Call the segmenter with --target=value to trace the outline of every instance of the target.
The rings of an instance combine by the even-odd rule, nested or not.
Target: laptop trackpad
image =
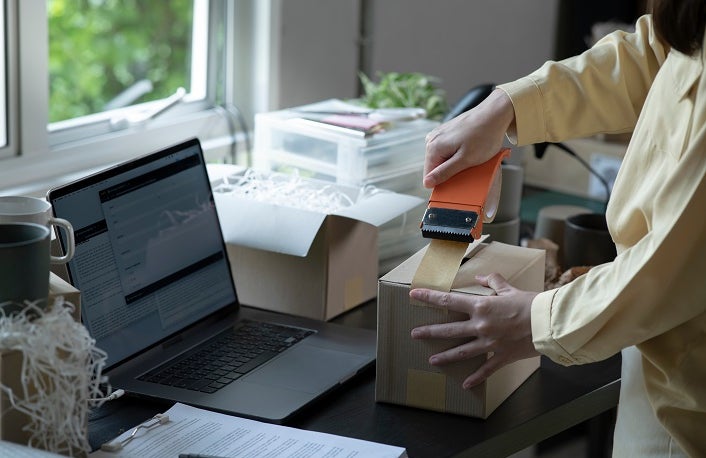
[[[329,388],[353,375],[366,364],[366,358],[359,355],[304,344],[300,344],[288,350],[284,354],[268,363],[242,379],[243,381],[265,385],[273,385],[310,393],[316,393]]]

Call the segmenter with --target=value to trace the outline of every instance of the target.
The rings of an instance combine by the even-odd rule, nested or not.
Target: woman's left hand
[[[498,274],[477,277],[481,284],[495,290],[496,296],[482,296],[466,294],[442,292],[426,289],[413,289],[409,295],[414,299],[438,307],[468,315],[468,320],[417,327],[410,332],[413,339],[458,338],[466,338],[471,339],[466,343],[431,356],[429,362],[433,365],[441,365],[473,358],[479,355],[492,354],[474,373],[469,375],[463,383],[463,388],[468,389],[482,382],[500,368],[515,361],[539,355],[532,342],[531,325],[531,302],[538,293],[519,290],[509,285],[505,279]]]

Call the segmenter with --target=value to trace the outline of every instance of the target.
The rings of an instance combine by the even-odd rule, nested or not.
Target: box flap
[[[473,241],[463,258],[468,260],[461,265],[452,286],[452,291],[481,295],[490,295],[494,293],[492,289],[480,285],[475,279],[475,275],[481,274],[500,273],[512,284],[513,279],[537,259],[544,257],[544,251],[495,242],[488,244],[482,243],[485,238]],[[410,284],[413,277],[422,259],[427,247],[424,247],[386,275],[382,277],[380,281],[403,284]]]
[[[225,242],[253,248],[302,257],[306,256],[321,226],[328,214],[244,198],[235,194],[214,192],[214,197]],[[355,204],[335,212],[334,215],[364,222],[378,227],[423,203],[423,199],[417,197],[384,190],[380,190],[358,200]],[[311,180],[314,185],[337,188],[355,201],[360,189]]]
[[[510,284],[514,284],[514,279],[536,260],[541,258],[543,264],[544,254],[543,250],[528,248],[496,242],[491,242],[486,249],[479,251],[465,263],[461,266],[452,286],[453,291],[484,295],[494,294],[493,290],[482,286],[475,280],[475,275],[481,274],[500,273]]]
[[[381,191],[358,201],[355,205],[345,208],[333,213],[337,215],[343,216],[365,222],[378,227],[398,216],[414,208],[425,201],[419,197],[387,191]]]
[[[306,256],[320,227],[327,215],[309,211],[265,203],[243,198],[233,195],[214,193],[214,197],[225,242],[238,245],[302,257]]]
[[[428,245],[422,248],[406,260],[382,277],[380,281],[385,281],[393,283],[408,284],[410,283],[428,247]],[[483,242],[488,238],[488,235],[484,235],[469,245],[464,255],[464,259],[467,259],[473,256],[477,251],[482,249],[486,246]]]
[[[232,164],[208,163],[207,166],[207,173],[212,187],[216,187],[227,182],[230,177],[239,176],[243,175],[246,170],[246,167]]]
[[[50,271],[49,284],[49,291],[51,295],[57,295],[74,294],[79,293],[79,290],[63,279],[58,275]]]

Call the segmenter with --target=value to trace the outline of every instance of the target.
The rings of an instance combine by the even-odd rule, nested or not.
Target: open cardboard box
[[[27,415],[12,407],[10,400],[4,391],[0,391],[0,436],[1,440],[27,445],[29,438],[29,433],[22,428],[30,422]],[[19,351],[6,351],[0,350],[0,381],[2,385],[11,389],[15,395],[21,397],[23,390],[20,378],[23,362],[23,354]],[[80,292],[56,274],[50,273],[49,304],[53,304],[55,299],[60,296],[66,301],[74,305],[73,317],[76,321],[80,321]],[[28,392],[32,392],[30,387]]]
[[[355,200],[361,188],[307,180],[313,186],[334,188],[348,195],[355,204],[329,214],[283,206],[276,203],[262,202],[216,191],[214,195],[223,234],[225,239],[239,301],[246,305],[326,321],[376,296],[378,275],[378,227],[417,206],[423,199],[387,191],[375,193],[363,199]]]
[[[494,373],[483,383],[469,390],[462,390],[462,381],[482,364],[487,355],[441,367],[433,367],[427,362],[431,355],[464,342],[458,339],[434,340],[412,340],[410,330],[420,325],[464,320],[468,316],[427,306],[410,304],[409,293],[411,281],[427,247],[425,247],[380,279],[378,298],[378,334],[376,374],[376,401],[403,405],[482,418],[486,418],[539,367],[539,357],[522,360],[506,366]],[[474,242],[469,248],[452,285],[452,291],[466,294],[489,295],[494,293],[491,289],[482,286],[473,278],[478,274],[500,273],[514,286],[522,290],[542,291],[544,284],[544,251],[494,242],[487,244]]]

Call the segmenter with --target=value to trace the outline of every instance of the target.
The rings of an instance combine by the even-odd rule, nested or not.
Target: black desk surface
[[[605,361],[584,366],[562,367],[543,357],[540,368],[485,420],[374,402],[375,369],[368,370],[294,417],[287,426],[351,437],[405,447],[410,457],[485,456],[506,456],[592,418],[616,406],[619,394],[620,356],[615,356]],[[167,410],[172,404],[125,397],[105,404],[89,415],[89,441],[94,448],[159,412]],[[375,303],[370,302],[334,320],[347,325],[372,328],[376,326]]]

